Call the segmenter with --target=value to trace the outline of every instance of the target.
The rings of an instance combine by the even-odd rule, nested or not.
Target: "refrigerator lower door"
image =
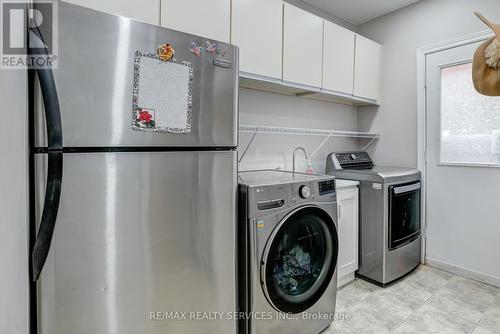
[[[219,320],[214,312],[236,312],[235,228],[236,180],[236,151],[219,152],[94,153],[65,153],[61,200],[50,252],[38,284],[39,334],[97,334],[236,333],[236,322],[229,320]],[[39,221],[45,186],[47,155],[38,153],[35,158],[37,222]]]

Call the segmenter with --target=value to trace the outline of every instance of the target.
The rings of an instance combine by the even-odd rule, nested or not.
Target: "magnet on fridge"
[[[202,47],[198,46],[195,42],[191,42],[191,47],[190,52],[194,54],[199,57],[201,56],[201,53]]]
[[[155,128],[156,126],[155,115],[155,111],[154,109],[146,108],[141,108],[136,111],[136,114],[135,125],[140,128]]]
[[[174,56],[175,55],[175,51],[173,47],[169,44],[168,43],[158,46],[157,51],[158,56],[160,60],[167,61],[171,60]]]
[[[205,49],[207,53],[211,53],[212,55],[216,55],[217,51],[217,44],[215,43],[213,43],[207,40],[205,43]]]

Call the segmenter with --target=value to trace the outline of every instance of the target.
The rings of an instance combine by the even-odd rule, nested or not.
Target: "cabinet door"
[[[345,275],[355,272],[358,268],[358,188],[349,188],[347,189],[339,189],[337,198],[338,208],[339,247],[338,276],[340,278]]]
[[[381,56],[381,45],[362,36],[356,34],[355,60],[354,91],[355,96],[372,100],[377,101],[379,100],[380,78],[379,80],[381,63],[380,64]]]
[[[323,63],[323,88],[329,90],[352,95],[354,80],[354,63],[355,33],[352,32],[331,22],[325,21],[324,26]]]
[[[286,81],[321,88],[322,74],[322,58],[323,36],[323,19],[286,3],[284,5],[283,62],[283,80]]]
[[[180,1],[174,0],[161,0],[161,25],[168,28],[212,39],[228,43],[230,39],[230,14],[231,0],[184,0]]]
[[[139,1],[135,0],[105,0],[107,1],[99,0],[65,0],[66,2],[108,13],[128,17],[137,20],[152,24],[159,25],[159,18],[160,0],[143,0]]]
[[[240,70],[249,73],[273,78],[277,79],[281,79],[282,71],[282,35],[283,5],[282,0],[232,0],[231,37],[231,43],[240,47]]]

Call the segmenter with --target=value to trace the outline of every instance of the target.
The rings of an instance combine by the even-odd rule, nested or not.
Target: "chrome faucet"
[[[293,172],[294,174],[296,170],[295,161],[296,161],[295,156],[296,152],[300,150],[303,151],[304,155],[306,159],[307,160],[308,160],[308,156],[306,150],[302,147],[298,147],[294,149],[293,154]]]

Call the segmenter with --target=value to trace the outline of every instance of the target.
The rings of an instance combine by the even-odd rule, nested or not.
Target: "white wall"
[[[0,98],[2,125],[0,133],[0,258],[0,333],[17,334],[28,334],[28,246],[27,193],[27,119],[26,72],[19,70],[0,70]],[[16,100],[10,97],[19,97]]]
[[[277,94],[248,89],[240,89],[240,124],[311,128],[343,130],[357,130],[357,110],[352,106],[326,102],[304,98]],[[325,137],[309,136],[259,134],[247,153],[241,165],[242,170],[280,167],[285,170],[292,170],[292,152],[296,146],[303,146],[310,155],[322,141]],[[357,139],[331,138],[313,158],[313,166],[316,172],[324,172],[327,154],[333,151],[357,149]],[[253,134],[240,133],[239,152],[241,154]],[[297,170],[303,171],[306,165],[302,153],[297,153]]]
[[[384,45],[382,80],[382,104],[378,113],[368,108],[361,108],[359,114],[359,129],[380,131],[382,135],[374,156],[377,163],[394,165],[417,166],[417,115],[416,52],[417,48],[486,30],[488,28],[474,16],[474,11],[479,11],[493,21],[500,22],[500,0],[424,0],[416,4],[377,19],[360,26],[360,32]],[[449,176],[456,175],[451,182],[465,181],[460,184],[458,193],[453,191],[452,186],[443,186],[444,179],[434,180],[430,189],[445,189],[429,195],[429,199],[436,199],[441,208],[446,205],[447,211],[428,211],[429,216],[427,257],[432,259],[434,264],[443,264],[448,265],[447,269],[460,270],[464,273],[482,275],[483,279],[500,282],[500,257],[497,237],[500,233],[499,218],[493,206],[487,206],[490,200],[498,198],[493,188],[485,188],[485,174],[499,174],[492,170],[484,171],[477,170],[474,177],[466,177],[463,168],[445,167]],[[495,187],[490,181],[489,187]]]
[[[375,130],[381,132],[382,138],[376,146],[374,158],[378,164],[396,165],[416,167],[417,163],[417,136],[416,95],[417,91],[416,82],[416,48],[433,44],[487,29],[485,25],[475,18],[474,11],[481,12],[493,21],[500,22],[500,0],[422,0],[416,4],[389,14],[359,26],[360,33],[383,44],[382,95],[382,105],[377,113],[370,107],[360,108],[359,119],[360,130]]]

